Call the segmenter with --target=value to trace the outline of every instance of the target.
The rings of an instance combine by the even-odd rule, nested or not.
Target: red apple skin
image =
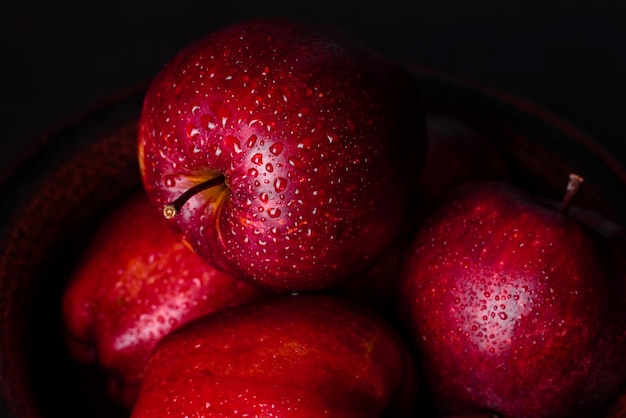
[[[301,418],[326,416],[348,418],[389,417],[412,417],[417,391],[414,363],[405,343],[390,325],[364,306],[333,296],[317,294],[313,295],[286,296],[231,309],[190,322],[162,340],[151,357],[132,418],[154,418],[176,416],[230,417],[234,416],[293,417]]]
[[[195,185],[223,173],[226,183],[195,195],[171,221],[173,229],[202,257],[227,272],[278,289],[293,291],[316,290],[335,286],[373,263],[399,232],[411,197],[425,157],[426,137],[415,88],[408,72],[345,35],[329,34],[316,27],[290,21],[261,19],[236,23],[215,32],[187,47],[163,67],[147,92],[140,121],[139,160],[145,188],[154,205],[161,208]]]
[[[154,212],[144,193],[140,192],[124,202],[104,221],[90,241],[66,288],[63,301],[63,313],[68,345],[73,355],[82,362],[99,364],[109,375],[110,392],[114,400],[129,408],[134,402],[145,364],[153,348],[162,337],[190,319],[267,296],[269,291],[236,279],[209,266],[176,238],[162,218]]]
[[[573,207],[565,214],[543,205],[515,187],[499,183],[475,183],[456,190],[432,211],[420,228],[407,252],[400,287],[401,314],[414,343],[433,402],[442,413],[492,412],[503,417],[540,417],[597,416],[598,410],[624,382],[626,375],[626,340],[624,320],[624,270],[614,262],[624,258],[624,239],[620,228],[597,215],[592,217]],[[592,219],[593,230],[583,223],[583,219]]]

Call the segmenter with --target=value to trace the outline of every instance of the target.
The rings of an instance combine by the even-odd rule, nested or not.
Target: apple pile
[[[341,32],[281,19],[258,19],[231,24],[189,45],[163,67],[147,91],[139,122],[138,161],[144,187],[101,224],[69,282],[63,303],[68,345],[76,359],[96,363],[106,372],[112,397],[126,407],[133,418],[174,416],[353,417],[473,416],[522,417],[600,416],[626,385],[626,237],[622,227],[604,216],[572,204],[583,178],[572,174],[561,201],[531,195],[513,181],[504,158],[471,127],[422,111],[411,73]]]

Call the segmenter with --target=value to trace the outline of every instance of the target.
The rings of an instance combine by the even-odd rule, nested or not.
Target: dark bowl
[[[60,303],[66,280],[94,228],[120,200],[141,187],[136,157],[136,127],[145,90],[143,86],[114,98],[40,141],[37,146],[3,173],[0,179],[0,220],[0,325],[0,417],[124,417],[124,413],[108,401],[105,388],[97,370],[78,365],[69,356],[64,348]],[[522,100],[463,79],[418,66],[412,66],[425,111],[447,116],[472,126],[501,150],[513,171],[513,181],[530,191],[558,199],[562,196],[569,172],[576,172],[586,179],[575,203],[599,211],[626,225],[626,170],[590,138],[568,123]]]

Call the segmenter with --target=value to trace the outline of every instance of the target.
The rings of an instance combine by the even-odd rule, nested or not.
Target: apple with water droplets
[[[240,22],[221,28],[183,49],[156,75],[146,95],[140,119],[139,160],[144,186],[153,204],[163,211],[174,229],[200,256],[227,272],[270,287],[292,291],[306,291],[334,287],[374,263],[400,230],[425,157],[426,139],[415,86],[408,71],[366,47],[347,34],[327,28],[278,19],[259,19]]]
[[[324,416],[348,418],[414,417],[418,390],[415,366],[407,345],[392,326],[364,306],[342,298],[322,294],[293,296],[289,295],[230,309],[189,322],[163,339],[150,358],[132,418],[188,417],[320,417]]]
[[[196,317],[264,298],[271,294],[267,290],[232,277],[208,265],[177,239],[160,215],[154,211],[143,192],[138,192],[126,200],[107,217],[95,232],[72,274],[63,296],[63,316],[68,347],[75,358],[85,363],[95,363],[106,373],[111,398],[129,409],[134,403],[145,365],[151,352],[161,338],[182,324]]]
[[[400,287],[401,315],[415,346],[429,392],[436,407],[443,413],[491,412],[503,417],[546,417],[597,416],[599,410],[626,381],[626,301],[624,259],[626,248],[623,228],[601,215],[572,205],[572,200],[581,178],[573,175],[562,204],[533,196],[510,184],[483,182],[463,186],[450,194],[430,212],[413,239],[406,256]]]

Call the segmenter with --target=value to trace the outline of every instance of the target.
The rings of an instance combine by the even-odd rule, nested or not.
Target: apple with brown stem
[[[399,232],[424,161],[426,143],[422,115],[409,71],[377,54],[346,34],[288,20],[259,19],[236,23],[218,30],[187,47],[165,65],[148,90],[140,119],[139,158],[144,186],[153,204],[161,209],[179,235],[202,257],[228,273],[274,288],[298,292],[335,287],[374,263]]]
[[[626,381],[626,299],[624,266],[625,242],[623,229],[601,215],[570,205],[581,178],[573,174],[561,205],[534,197],[514,186],[501,183],[476,183],[459,188],[433,209],[415,236],[408,252],[403,272],[400,295],[403,317],[415,345],[434,404],[443,413],[493,412],[503,417],[593,416]]]

